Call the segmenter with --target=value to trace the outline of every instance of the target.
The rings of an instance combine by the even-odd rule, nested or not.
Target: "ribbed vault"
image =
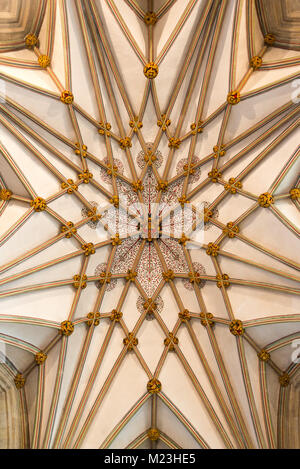
[[[2,449],[19,449],[24,447],[28,447],[28,421],[26,403],[24,391],[20,392],[15,388],[14,378],[17,370],[14,367],[1,352],[0,359],[1,359],[0,366],[0,443]]]
[[[23,44],[0,53],[0,338],[6,357],[16,368],[14,379],[17,393],[25,398],[28,411],[29,439],[21,444],[37,448],[275,448],[298,446],[300,435],[292,433],[299,410],[299,365],[295,352],[299,339],[299,142],[299,51],[280,48],[275,31],[262,31],[259,5],[253,0],[48,0],[39,27],[24,31]],[[25,14],[29,2],[15,2]],[[37,2],[42,13],[44,2]]]
[[[46,4],[46,0],[0,0],[0,51],[3,52],[12,51],[20,48],[24,49],[24,38],[29,32],[39,33],[45,12]]]
[[[299,0],[279,0],[276,5],[276,8],[273,7],[271,0],[257,0],[257,7],[263,33],[272,32],[276,37],[276,45],[288,49],[299,50],[300,46],[299,38],[300,28],[300,4]]]

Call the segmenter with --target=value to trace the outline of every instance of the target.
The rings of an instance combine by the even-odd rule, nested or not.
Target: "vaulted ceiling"
[[[272,5],[272,0],[257,0],[256,2],[258,15],[260,20],[261,27],[264,34],[272,32],[276,38],[274,45],[283,48],[298,50],[300,49],[300,41],[299,37],[300,31],[300,0],[279,0],[276,4],[276,8],[274,8],[274,2]]]
[[[11,419],[1,420],[0,447],[63,448],[276,448],[299,447],[299,346],[300,342],[299,285],[299,91],[300,51],[293,38],[298,22],[297,2],[282,1],[283,22],[270,3],[262,0],[43,0],[0,2],[7,19],[0,23],[0,412],[14,417],[16,436],[11,438]]]
[[[47,2],[44,0],[0,0],[0,7],[1,16],[0,21],[0,52],[11,51],[25,47],[24,40],[26,35],[32,32],[38,34],[44,17]]]

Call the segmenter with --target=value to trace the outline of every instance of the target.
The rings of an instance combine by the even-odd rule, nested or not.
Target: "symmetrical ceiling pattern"
[[[235,0],[36,0],[31,24],[25,21],[31,1],[12,2],[23,29],[23,45],[9,43],[0,26],[0,345],[0,415],[15,412],[16,434],[12,439],[9,417],[0,427],[1,447],[62,448],[276,448],[299,447],[299,326],[299,147],[297,135],[299,123],[299,51],[281,49],[275,32],[260,27],[263,2]],[[286,11],[293,16],[291,2],[285,1]],[[0,2],[5,12],[7,2]]]

